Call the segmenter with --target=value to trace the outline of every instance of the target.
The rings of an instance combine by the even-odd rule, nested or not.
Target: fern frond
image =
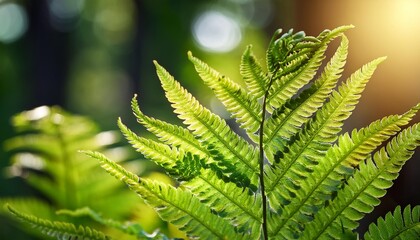
[[[224,219],[212,214],[211,210],[202,203],[189,192],[173,187],[169,185],[146,179],[141,179],[137,176],[129,172],[116,163],[110,160],[100,153],[85,151],[86,154],[100,161],[102,167],[113,176],[127,184],[130,188],[138,194],[150,205],[156,209],[161,218],[176,225],[180,230],[184,231],[192,237],[196,236],[209,237],[213,237],[223,239],[240,239],[241,235],[235,232],[234,227]]]
[[[101,224],[111,228],[117,229],[127,234],[131,235],[136,236],[137,239],[144,240],[160,239],[165,240],[170,239],[161,233],[157,230],[150,234],[144,231],[140,225],[136,223],[127,222],[123,223],[109,218],[105,218],[99,213],[95,211],[88,207],[84,207],[79,209],[73,210],[62,209],[56,212],[60,215],[67,215],[73,217],[84,217],[86,216]]]
[[[5,142],[6,149],[12,153],[12,163],[11,168],[16,175],[24,177],[25,181],[36,189],[40,191],[55,209],[66,208],[70,209],[90,205],[93,198],[99,199],[96,203],[100,206],[106,202],[113,204],[123,198],[126,203],[123,208],[116,208],[112,210],[105,208],[112,217],[118,218],[127,214],[136,203],[130,192],[122,193],[123,185],[98,168],[98,163],[94,161],[86,161],[86,156],[78,153],[79,149],[91,149],[110,153],[115,150],[119,151],[118,160],[122,162],[128,160],[131,149],[119,145],[121,138],[119,134],[111,131],[101,132],[95,122],[86,117],[70,114],[58,107],[50,107],[44,106],[17,114],[13,118],[13,125],[19,134]]]
[[[377,66],[385,58],[379,58],[367,64],[350,76],[346,83],[339,87],[338,91],[333,91],[329,101],[317,112],[314,118],[309,121],[307,125],[293,140],[287,152],[278,161],[278,166],[266,168],[267,180],[267,195],[273,208],[277,209],[282,205],[287,205],[295,195],[295,191],[300,187],[300,181],[304,179],[313,171],[311,167],[318,163],[319,159],[325,155],[325,152],[336,139],[344,121],[350,116],[352,111],[357,103],[361,93]],[[285,187],[288,191],[283,191]]]
[[[7,205],[8,210],[18,219],[31,225],[35,228],[40,230],[42,233],[51,237],[55,237],[58,239],[83,239],[102,240],[111,239],[100,231],[95,230],[88,227],[78,226],[78,227],[71,223],[65,222],[56,221],[52,221],[35,217],[35,216],[23,213],[15,209],[9,205]]]
[[[261,205],[261,196],[253,194],[252,192],[243,190],[236,185],[230,182],[225,182],[218,177],[217,174],[209,170],[204,170],[201,175],[182,185],[187,188],[201,201],[212,208],[216,213],[233,222],[235,226],[239,226],[241,228],[237,231],[248,234],[251,239],[257,238],[260,234],[260,230],[262,218]]]
[[[263,71],[262,67],[255,57],[252,53],[252,47],[253,46],[249,45],[244,52],[241,59],[240,72],[246,84],[247,88],[250,92],[255,98],[259,98],[263,96],[268,86],[269,81],[269,77],[267,73]]]
[[[137,151],[141,153],[147,158],[153,160],[157,164],[162,167],[166,169],[170,169],[174,167],[179,154],[175,148],[171,148],[167,145],[147,138],[140,137],[130,130],[127,126],[123,124],[120,118],[118,120],[118,125],[121,131],[129,142]]]
[[[239,85],[210,67],[204,62],[193,56],[191,52],[188,52],[188,58],[194,65],[197,72],[205,84],[213,90],[216,96],[223,104],[240,126],[242,129],[246,130],[247,134],[251,136],[258,130],[260,124],[261,106],[258,102],[256,97],[249,93]]]
[[[304,55],[296,60],[289,63],[291,67],[299,69],[282,76],[274,81],[269,91],[267,102],[268,107],[267,110],[271,112],[275,109],[281,107],[288,100],[298,92],[302,87],[310,82],[315,74],[318,68],[321,64],[324,57],[324,53],[328,47],[325,45],[317,51],[312,58],[309,54]],[[280,72],[287,72],[288,70]]]
[[[213,214],[211,210],[203,204],[189,192],[174,188],[171,186],[162,184],[155,181],[143,180],[140,183],[143,188],[138,190],[138,192],[145,200],[149,204],[155,208],[163,219],[170,222],[175,225],[181,230],[186,232],[189,236],[194,237],[194,236],[206,238],[229,239],[242,239],[241,234],[236,232],[230,222],[223,218]]]
[[[393,214],[389,213],[386,214],[385,219],[381,217],[378,219],[377,224],[372,223],[369,227],[369,231],[364,235],[364,239],[368,240],[381,239],[385,240],[390,239],[410,239],[414,240],[416,239],[420,239],[420,206],[415,206],[412,210],[410,205],[404,208],[403,213],[401,211],[401,207],[397,206]]]
[[[344,26],[327,32],[327,34],[320,35],[319,43],[311,44],[306,48],[299,47],[299,44],[307,46],[305,39],[301,39],[299,43],[294,43],[292,39],[293,44],[290,46],[283,46],[290,44],[287,38],[283,37],[274,42],[274,45],[278,44],[282,46],[282,51],[291,51],[284,54],[286,54],[285,58],[280,60],[280,61],[285,63],[277,68],[280,75],[276,76],[272,86],[269,90],[269,94],[267,100],[268,106],[270,106],[267,110],[271,112],[274,109],[281,107],[289,99],[293,96],[305,85],[313,78],[322,62],[328,43],[352,26]],[[267,53],[268,55],[273,54],[273,50],[270,50],[270,45]],[[266,63],[269,65],[274,64],[271,61]]]
[[[268,157],[273,156],[276,151],[283,150],[278,142],[279,141],[273,142],[273,138],[282,139],[288,139],[297,133],[303,124],[307,122],[316,110],[321,107],[324,102],[336,85],[346,61],[348,45],[348,39],[342,34],[342,40],[340,45],[320,76],[309,89],[303,91],[297,99],[292,99],[281,108],[276,110],[271,117],[266,121],[264,140],[264,145]]]
[[[202,165],[198,167],[193,167],[195,174],[189,175],[187,169],[182,169],[182,163],[191,164],[193,163],[191,154],[186,154],[187,160],[184,155],[178,151],[169,150],[166,145],[160,144],[147,139],[140,138],[133,133],[119,120],[118,124],[121,130],[133,146],[137,149],[144,155],[158,164],[163,166],[170,175],[177,179],[181,176],[181,180],[188,180],[195,177],[193,180],[183,183],[182,186],[187,188],[200,199],[203,200],[210,195],[212,198],[205,201],[207,205],[217,212],[223,212],[229,216],[237,222],[239,220],[238,215],[244,215],[244,218],[254,227],[252,233],[258,232],[261,219],[261,212],[256,209],[248,209],[243,207],[244,202],[258,204],[254,196],[246,191],[237,189],[241,187],[245,189],[250,185],[250,180],[247,180],[243,177],[239,177],[236,182],[233,175],[238,175],[233,170],[228,177],[223,175],[226,170],[218,172],[218,168],[214,168],[213,165],[207,166]],[[202,167],[212,169],[212,171],[206,170],[199,174]],[[158,144],[162,148],[157,148]]]
[[[147,130],[157,136],[159,140],[166,144],[170,144],[172,146],[184,149],[188,149],[188,151],[195,155],[198,155],[202,158],[209,158],[208,162],[212,162],[211,156],[207,149],[203,147],[197,139],[186,129],[180,126],[175,125],[156,119],[150,117],[145,115],[140,109],[135,95],[131,102],[132,110],[138,121],[140,123],[147,128]]]
[[[162,67],[155,62],[157,72],[168,99],[172,104],[174,111],[184,122],[196,137],[207,144],[213,146],[217,153],[223,155],[223,159],[228,159],[233,165],[237,167],[237,170],[245,174],[249,174],[251,179],[255,179],[258,172],[258,155],[256,149],[235,133],[228,127],[225,121],[204,107],[189,93]]]
[[[137,175],[128,171],[118,164],[117,163],[110,160],[104,155],[98,152],[90,151],[79,151],[84,154],[100,161],[101,167],[117,179],[122,181],[127,185],[130,187],[138,185],[138,183],[140,179]]]
[[[358,166],[359,163],[364,160],[379,146],[399,131],[401,126],[408,124],[420,107],[420,103],[404,114],[386,117],[380,120],[371,123],[368,127],[353,131],[350,137],[347,133],[343,135],[339,136],[338,143],[329,149],[324,159],[315,167],[313,172],[309,178],[302,182],[301,189],[297,190],[293,205],[285,206],[282,216],[282,221],[275,222],[273,233],[275,236],[281,229],[281,234],[286,235],[289,231],[296,235],[300,232],[306,222],[311,221],[315,213],[329,200],[333,197],[333,193],[339,190],[339,186],[349,175],[353,173],[353,168]]]
[[[344,186],[342,190],[338,192],[337,197],[332,200],[329,205],[318,212],[315,216],[315,220],[307,224],[303,236],[307,238],[314,239],[327,236],[334,237],[339,237],[342,227],[353,231],[358,225],[357,221],[361,219],[365,214],[371,212],[374,206],[377,206],[380,202],[379,198],[383,196],[388,188],[392,186],[392,181],[396,179],[400,170],[405,163],[412,155],[415,148],[420,145],[420,124],[417,123],[401,132],[388,143],[386,147],[382,148],[374,154],[373,159],[369,158],[358,166],[360,167]]]

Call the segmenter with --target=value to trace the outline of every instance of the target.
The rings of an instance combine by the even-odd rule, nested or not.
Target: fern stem
[[[269,91],[273,82],[274,78],[275,75],[278,70],[278,68],[276,68],[273,73],[270,77],[270,80],[263,98],[263,99],[260,128],[259,135],[259,146],[260,150],[259,155],[259,178],[260,186],[262,201],[262,219],[263,239],[268,240],[267,221],[267,197],[265,192],[264,173],[264,148],[263,144],[264,144],[263,138],[264,134],[264,125],[266,117],[266,108]]]
[[[63,169],[63,175],[64,179],[63,180],[64,188],[63,190],[64,202],[58,203],[59,204],[64,204],[64,208],[72,209],[76,207],[76,188],[74,180],[75,178],[73,169],[74,167],[72,161],[73,160],[69,157],[69,153],[67,149],[67,145],[61,130],[61,127],[59,123],[55,124],[56,135],[57,136],[61,151],[61,158]]]

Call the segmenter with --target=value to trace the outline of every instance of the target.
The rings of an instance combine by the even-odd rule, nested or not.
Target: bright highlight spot
[[[227,52],[233,49],[240,43],[242,36],[240,27],[238,23],[232,18],[220,12],[211,10],[203,13],[194,21],[193,26],[193,36],[198,45],[204,49],[208,51],[217,52]]]
[[[25,33],[27,29],[27,17],[26,13],[22,7],[16,4],[12,3],[6,3],[0,5],[0,41],[6,43],[10,43],[15,41],[21,37]]]
[[[25,114],[26,114],[26,118],[31,121],[36,121],[41,119],[49,115],[50,113],[50,111],[48,107],[46,106],[40,106],[42,107],[38,107],[32,110],[27,111]]]
[[[98,145],[103,146],[110,145],[116,143],[118,140],[118,136],[115,131],[105,131],[107,132],[102,132],[98,134],[95,136],[95,140]]]

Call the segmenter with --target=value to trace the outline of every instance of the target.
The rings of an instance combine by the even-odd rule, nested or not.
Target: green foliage
[[[54,221],[54,222],[47,220],[38,218],[31,215],[24,214],[7,205],[7,207],[11,213],[21,220],[27,223],[31,224],[35,227],[39,229],[46,235],[60,239],[77,239],[81,236],[83,236],[83,239],[102,240],[110,239],[102,233],[95,230],[89,229],[91,228],[81,226],[77,227],[71,223]]]
[[[70,221],[68,217],[57,216],[54,212],[58,209],[75,209],[91,205],[96,211],[105,213],[109,217],[122,220],[129,218],[132,214],[132,210],[138,203],[137,198],[132,194],[120,183],[100,169],[97,163],[76,150],[87,148],[104,152],[129,168],[127,159],[131,158],[129,148],[121,144],[121,136],[114,131],[101,132],[93,121],[87,118],[70,114],[56,107],[48,107],[44,106],[18,114],[12,120],[14,127],[19,134],[5,142],[5,148],[12,153],[11,165],[8,170],[10,177],[21,177],[39,192],[42,198],[38,199],[31,197],[17,197],[0,199],[1,206],[7,203],[22,212],[45,219],[65,221]],[[83,220],[74,219],[73,224],[87,223]],[[110,207],[119,204],[118,208]],[[5,214],[3,208],[0,213]],[[120,201],[126,204],[120,205]]]
[[[364,238],[368,240],[373,239],[416,239],[420,234],[420,206],[416,206],[412,210],[410,205],[403,210],[402,214],[400,205],[395,209],[394,214],[389,213],[383,218],[379,218],[376,225],[372,223],[369,227],[369,231],[365,234]]]
[[[380,199],[392,185],[402,167],[420,144],[420,123],[405,127],[420,109],[420,103],[402,114],[385,117],[359,130],[342,133],[343,122],[349,118],[369,80],[377,67],[386,58],[378,58],[361,67],[337,87],[347,58],[348,41],[343,32],[353,26],[345,26],[330,30],[326,30],[316,37],[305,36],[303,32],[294,33],[277,31],[268,47],[266,58],[267,69],[263,68],[252,53],[252,48],[248,47],[243,54],[240,69],[245,85],[238,84],[215,70],[189,52],[188,57],[206,86],[210,87],[243,131],[238,132],[229,126],[226,121],[202,105],[161,66],[155,61],[157,73],[168,100],[185,126],[178,126],[144,115],[134,96],[131,105],[138,122],[157,138],[139,137],[119,120],[118,125],[122,133],[137,151],[163,168],[176,182],[175,186],[158,181],[140,177],[109,157],[96,151],[83,151],[87,155],[98,160],[102,168],[129,187],[155,209],[163,220],[170,222],[186,233],[189,238],[219,239],[356,239],[360,237],[355,231],[361,219],[380,203]],[[378,220],[378,224],[370,227],[365,239],[420,239],[419,206],[407,207],[402,215],[399,206],[393,214]],[[66,214],[86,214],[101,223],[123,229],[126,225],[106,220],[87,209]],[[324,60],[329,43],[336,38],[341,39],[341,43],[324,68],[320,69]],[[142,238],[141,231],[137,231],[136,237]],[[155,238],[163,238],[158,233]]]

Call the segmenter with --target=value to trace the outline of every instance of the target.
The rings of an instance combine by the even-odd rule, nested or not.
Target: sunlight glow
[[[393,18],[392,18],[399,27],[400,29],[407,30],[412,29],[414,24],[418,23],[420,19],[419,11],[420,9],[420,1],[416,0],[402,0],[395,4],[393,10],[394,11],[390,11],[393,13]]]
[[[193,36],[196,42],[199,46],[205,50],[212,52],[227,52],[235,48],[240,42],[242,38],[241,30],[239,25],[237,21],[229,16],[221,12],[212,10],[203,13],[194,21],[193,26]]]

